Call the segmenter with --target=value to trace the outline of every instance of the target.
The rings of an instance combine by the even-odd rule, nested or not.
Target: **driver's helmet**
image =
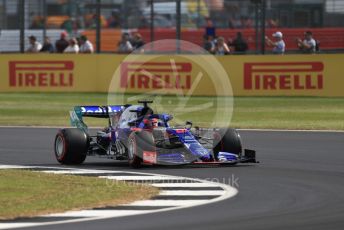
[[[139,114],[138,115],[139,117],[144,116],[146,116],[154,114],[154,112],[151,108],[147,107],[143,107]]]

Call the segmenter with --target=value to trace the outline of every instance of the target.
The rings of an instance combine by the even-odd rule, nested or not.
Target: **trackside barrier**
[[[35,55],[23,54],[0,55],[0,92],[108,92],[111,80],[113,79],[110,91],[114,93],[123,92],[140,93],[150,91],[174,94],[178,92],[188,93],[192,89],[194,95],[216,95],[216,92],[213,79],[219,77],[209,73],[200,66],[198,59],[207,60],[207,55],[173,55],[169,56],[147,55],[137,56],[133,59],[127,60],[125,55],[104,54],[98,55],[75,55],[39,54]],[[326,54],[322,55],[291,55],[277,56],[267,55],[263,56],[237,55],[216,57],[226,71],[231,83],[235,96],[315,96],[340,97],[344,96],[344,81],[343,72],[344,54]],[[201,71],[203,76],[199,82],[195,80]],[[220,94],[227,95],[231,92],[225,91]]]

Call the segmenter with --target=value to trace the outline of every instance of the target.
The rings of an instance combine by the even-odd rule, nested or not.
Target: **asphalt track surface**
[[[153,230],[186,229],[190,230],[215,229],[289,229],[322,229],[344,229],[344,133],[316,132],[240,131],[245,147],[257,150],[260,164],[222,167],[146,167],[138,171],[198,178],[228,183],[238,188],[239,194],[233,198],[220,202],[193,208],[150,214],[69,224],[43,226],[25,229],[141,229]],[[53,140],[57,129],[5,128],[0,128],[0,164],[59,166],[56,162],[53,155]],[[87,168],[119,170],[129,170],[126,164],[95,158],[88,158],[81,168]]]

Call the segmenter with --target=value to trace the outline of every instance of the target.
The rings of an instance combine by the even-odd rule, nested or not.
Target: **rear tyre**
[[[242,152],[242,149],[241,138],[239,134],[235,129],[229,128],[227,129],[219,129],[215,131],[214,136],[214,146],[213,151],[215,160],[218,160],[218,153],[224,151],[222,152],[227,152],[231,153],[236,154],[240,156]]]
[[[89,138],[87,134],[83,131],[79,129],[75,128],[71,128],[69,129],[63,129],[58,132],[55,138],[54,147],[55,152],[55,156],[58,162],[62,164],[75,165],[83,163],[86,158],[87,152],[89,148]]]
[[[142,131],[138,132],[134,132],[129,135],[128,142],[128,160],[129,166],[133,167],[134,168],[139,168],[142,166],[143,160],[143,153],[144,151],[155,152],[155,148],[153,135],[151,132],[145,131]]]

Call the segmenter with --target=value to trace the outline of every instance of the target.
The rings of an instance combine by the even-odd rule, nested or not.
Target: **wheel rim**
[[[64,152],[64,142],[63,137],[59,136],[56,138],[55,145],[55,151],[58,157],[62,157],[61,156]]]

